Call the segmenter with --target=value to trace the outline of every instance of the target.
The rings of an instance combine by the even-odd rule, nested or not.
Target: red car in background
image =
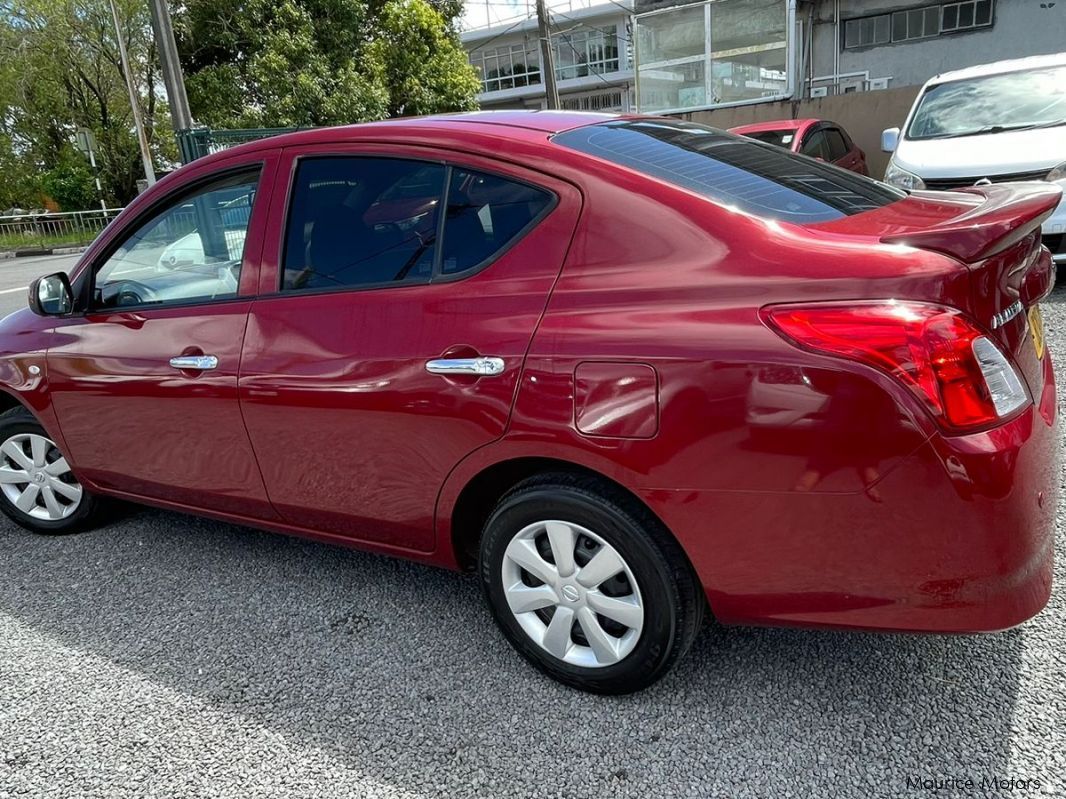
[[[865,154],[842,127],[833,122],[815,119],[797,119],[793,120],[778,120],[729,128],[730,132],[789,149],[793,152],[820,159],[865,176],[869,175]]]
[[[30,287],[30,307],[0,322],[0,509],[20,525],[45,535],[71,532],[95,522],[101,497],[116,497],[477,573],[498,627],[525,658],[558,680],[591,691],[623,694],[655,682],[689,648],[707,612],[725,624],[776,624],[921,631],[990,631],[1016,625],[1041,610],[1050,593],[1058,475],[1055,386],[1037,305],[1053,285],[1051,260],[1038,235],[1062,190],[1042,183],[911,194],[774,146],[677,120],[552,112],[494,112],[310,130],[245,145],[195,161],[146,190],[102,233],[71,273],[41,277]],[[158,253],[184,237],[197,239],[197,262],[161,269]]]

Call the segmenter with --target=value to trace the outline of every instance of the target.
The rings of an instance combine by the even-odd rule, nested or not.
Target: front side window
[[[138,227],[100,267],[95,274],[92,307],[96,309],[215,300],[236,297],[247,231],[259,177],[257,169],[216,180],[171,205]]]
[[[759,217],[799,223],[823,222],[882,207],[905,197],[905,193],[852,172],[795,155],[781,148],[692,123],[664,119],[617,121],[585,126],[554,135],[553,142],[616,164],[701,195],[721,205],[736,208]]]
[[[290,208],[283,264],[283,288],[289,290],[328,289],[429,281],[435,260],[439,205],[447,168],[443,165],[407,160],[366,157],[327,157],[307,159],[299,164]]]
[[[1066,124],[1066,65],[948,82],[932,86],[922,96],[906,132],[907,139],[931,139],[1061,125]]]

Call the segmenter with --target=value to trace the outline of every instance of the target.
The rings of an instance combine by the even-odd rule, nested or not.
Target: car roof
[[[984,64],[939,74],[927,81],[926,86],[931,86],[949,82],[1006,73],[1058,66],[1066,66],[1066,52],[1056,54],[1033,56],[1023,58],[1006,60]]]
[[[329,144],[375,138],[383,134],[389,139],[402,140],[407,133],[434,131],[467,131],[492,132],[503,138],[528,138],[532,133],[539,138],[580,127],[623,118],[638,118],[634,115],[550,110],[502,110],[400,118],[348,125],[305,129],[252,141],[198,159],[193,163],[202,164],[248,151],[317,144]]]
[[[802,119],[783,119],[738,126],[729,128],[729,132],[740,133],[747,133],[767,131],[786,130],[801,130],[822,120],[811,118],[804,118]]]

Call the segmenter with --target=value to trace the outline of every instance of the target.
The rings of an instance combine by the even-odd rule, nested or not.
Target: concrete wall
[[[694,112],[673,116],[721,128],[778,119],[813,118],[829,119],[842,125],[866,153],[871,175],[879,179],[883,176],[889,155],[880,151],[880,135],[884,128],[902,125],[920,87],[912,86],[886,90],[834,96],[798,102],[778,102]]]
[[[1066,51],[1066,1],[1050,2],[1046,0],[994,0],[993,26],[975,31],[947,34],[921,40],[846,50],[841,49],[842,39],[834,24],[834,0],[818,0],[816,7],[813,51],[815,76],[833,75],[833,51],[839,51],[839,73],[868,71],[871,78],[891,77],[890,87],[920,85],[937,73],[1007,59]],[[931,4],[913,0],[839,0],[841,20],[856,17]],[[806,11],[801,9],[800,17],[806,19]]]

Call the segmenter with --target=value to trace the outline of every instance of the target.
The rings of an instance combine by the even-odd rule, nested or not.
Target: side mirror
[[[893,153],[897,147],[900,133],[900,129],[897,127],[883,130],[881,137],[881,150],[887,153]]]
[[[61,316],[71,313],[74,305],[72,289],[67,274],[60,272],[38,278],[29,286],[29,307],[35,313],[41,316]]]

